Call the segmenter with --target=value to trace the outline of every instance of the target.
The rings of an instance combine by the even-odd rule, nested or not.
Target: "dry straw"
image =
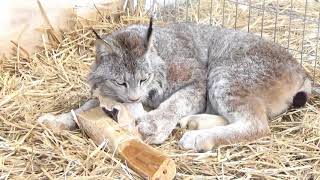
[[[89,70],[89,66],[94,59],[93,44],[94,37],[90,30],[91,25],[101,33],[108,33],[125,25],[135,23],[146,23],[149,19],[140,12],[133,15],[120,12],[114,20],[107,12],[99,9],[96,20],[72,19],[75,23],[74,29],[60,34],[51,30],[43,31],[43,44],[37,53],[29,55],[20,47],[15,56],[11,58],[0,57],[0,179],[67,179],[135,179],[139,178],[135,173],[126,167],[126,163],[121,161],[106,149],[102,150],[104,146],[97,146],[80,131],[70,132],[55,132],[42,126],[35,121],[44,112],[62,113],[77,107],[88,99],[88,87],[85,82],[85,77]],[[273,133],[270,137],[263,138],[253,142],[220,147],[209,153],[201,154],[177,149],[177,143],[183,132],[178,128],[164,145],[157,147],[168,154],[176,161],[178,170],[177,179],[223,179],[240,178],[244,179],[255,178],[278,179],[316,179],[320,177],[320,95],[314,95],[305,108],[289,111],[270,121],[270,125]],[[235,13],[237,17],[236,28],[244,31],[248,30],[248,7],[243,5],[236,7],[232,2],[214,1],[211,8],[211,1],[204,0],[200,2],[192,2],[187,11],[186,6],[167,8],[168,16],[158,21],[159,25],[168,19],[173,20],[193,20],[205,23],[219,24],[223,22],[226,27],[235,27]],[[284,14],[293,13],[299,17],[304,17],[304,2],[294,0],[291,13],[288,1],[279,1],[279,13],[277,17],[277,27],[276,38],[274,38],[275,14],[266,10],[262,17],[262,11],[257,9],[251,9],[250,31],[260,35],[262,19],[264,25],[263,36],[287,46],[289,33],[288,28],[290,18]],[[305,67],[312,73],[317,49],[317,23],[308,23],[304,28],[302,19],[292,18],[289,48],[304,52],[303,58]],[[308,5],[308,16],[317,21],[320,4],[314,1],[313,5]],[[266,6],[271,10],[277,4],[266,0]],[[252,0],[250,5],[259,7],[263,5],[260,0],[256,2]],[[49,43],[45,40],[47,36],[60,37],[61,34],[61,44],[56,43],[59,38],[49,38]],[[315,79],[319,83],[320,71],[317,67],[315,73]],[[291,51],[300,62],[301,56],[298,52]],[[302,50],[302,37],[303,33],[305,46]],[[251,1],[242,1],[237,1],[246,4]]]

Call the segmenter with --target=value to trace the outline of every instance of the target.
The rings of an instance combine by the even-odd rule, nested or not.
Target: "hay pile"
[[[94,58],[93,42],[94,38],[89,29],[91,25],[102,33],[107,33],[131,23],[146,23],[149,19],[138,12],[135,16],[124,14],[113,22],[102,11],[97,14],[97,21],[89,21],[85,24],[78,22],[74,29],[68,32],[63,32],[63,42],[59,45],[54,42],[44,42],[38,53],[29,56],[22,50],[13,58],[0,57],[0,179],[50,179],[70,177],[89,179],[138,179],[137,175],[122,162],[107,151],[100,151],[94,143],[79,131],[71,132],[55,132],[42,126],[36,122],[37,117],[46,112],[63,113],[79,106],[88,99],[88,87],[85,83],[85,77]],[[320,95],[314,95],[305,108],[288,112],[272,120],[270,124],[273,133],[271,137],[263,138],[254,142],[221,147],[209,153],[202,154],[178,150],[177,143],[183,132],[177,129],[170,138],[161,146],[157,147],[168,154],[176,161],[178,170],[177,179],[252,178],[264,177],[270,179],[278,178],[283,179],[295,178],[300,179],[316,179],[320,177]],[[205,23],[222,24],[222,9],[225,8],[224,26],[229,27],[234,27],[234,17],[236,10],[238,18],[236,25],[237,29],[247,30],[248,10],[245,5],[236,7],[231,2],[213,1],[212,15],[210,15],[211,1],[201,1],[200,6],[195,1],[188,6],[188,20],[194,20]],[[320,68],[314,68],[317,51],[317,23],[302,25],[303,20],[292,19],[289,48],[305,52],[302,56],[295,51],[291,51],[298,59],[302,58],[305,66],[311,73],[315,72],[316,81],[319,82]],[[280,2],[280,9],[277,21],[276,41],[287,47],[288,30],[289,18],[281,13],[288,13],[291,7]],[[263,19],[264,23],[263,36],[273,40],[275,22],[274,14],[266,11]],[[161,23],[167,19],[184,21],[186,17],[187,11],[184,7],[178,8],[166,8],[171,12],[157,23]],[[251,12],[250,31],[260,34],[261,30],[262,13],[254,8]],[[317,20],[320,7],[318,2],[308,8],[308,18]],[[304,16],[304,4],[300,2],[294,2],[292,14]],[[256,3],[252,0],[252,5],[261,6],[261,2]],[[266,1],[267,6],[271,9],[274,5]],[[304,36],[304,45],[302,49],[302,36]]]

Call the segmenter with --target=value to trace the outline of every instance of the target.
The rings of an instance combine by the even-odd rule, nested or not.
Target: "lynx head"
[[[88,80],[93,90],[94,89],[98,88],[100,95],[112,97],[121,102],[136,102],[147,98],[150,85],[154,78],[154,72],[151,63],[151,59],[154,59],[155,53],[150,52],[150,48],[152,31],[152,19],[150,19],[150,23],[148,29],[140,28],[142,29],[126,29],[117,31],[112,34],[105,37],[101,37],[96,33],[96,54],[96,60],[94,64]]]

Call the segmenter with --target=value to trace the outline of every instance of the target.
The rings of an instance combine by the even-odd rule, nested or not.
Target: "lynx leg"
[[[50,113],[45,114],[41,116],[38,118],[38,122],[39,122],[46,125],[51,128],[59,130],[73,130],[78,128],[76,123],[71,112],[67,112],[59,115],[54,115]],[[79,108],[74,111],[77,114],[92,108],[97,106],[99,105],[99,101],[95,99],[92,99],[88,101]]]
[[[252,96],[243,89],[239,89],[239,86],[233,86],[230,81],[221,78],[216,81],[211,87],[208,93],[209,100],[212,106],[223,118],[227,120],[230,124],[223,126],[217,126],[209,129],[195,130],[189,131],[184,134],[179,143],[180,147],[187,149],[192,149],[198,151],[207,151],[216,146],[236,143],[258,139],[259,138],[265,136],[270,133],[270,128],[269,130],[266,108],[262,101],[257,97]],[[227,85],[223,82],[229,83]]]
[[[207,151],[216,146],[237,143],[245,141],[249,141],[254,140],[267,135],[271,132],[270,131],[267,120],[267,115],[261,107],[256,108],[252,106],[248,107],[240,107],[239,110],[233,112],[225,113],[224,116],[227,119],[232,123],[225,126],[218,126],[208,129],[196,130],[190,131],[185,133],[180,141],[180,146],[185,149],[193,149],[200,152]]]
[[[179,124],[181,128],[185,128],[189,130],[194,130],[207,129],[212,128],[216,126],[222,126],[227,124],[228,123],[223,117],[218,115],[204,114],[196,114],[198,115],[193,115],[187,116],[183,118],[179,121]]]
[[[160,144],[164,142],[173,130],[177,125],[180,119],[185,116],[192,114],[196,114],[204,111],[205,107],[205,89],[204,85],[200,83],[196,83],[186,87],[176,92],[169,98],[160,104],[160,106],[156,109],[147,113],[141,117],[136,120],[139,131],[143,136],[145,141],[151,144]]]

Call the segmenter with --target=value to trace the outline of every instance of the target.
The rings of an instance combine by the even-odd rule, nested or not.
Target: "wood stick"
[[[142,138],[138,130],[135,126],[135,119],[139,117],[144,115],[146,112],[143,107],[141,103],[121,103],[115,100],[110,97],[102,96],[100,94],[97,90],[95,90],[92,95],[98,99],[100,103],[100,107],[104,108],[104,110],[108,111],[108,115],[114,115],[109,117],[112,117],[117,122],[119,126],[123,128],[127,131],[133,135],[137,137]],[[117,112],[116,114],[114,113]]]
[[[97,107],[84,112],[77,115],[79,126],[98,146],[107,139],[111,144],[112,149],[115,153],[119,155],[122,160],[126,161],[129,167],[133,169],[138,174],[144,178],[148,179],[157,180],[168,180],[173,179],[176,173],[176,166],[174,161],[160,151],[155,149],[151,145],[146,144],[137,137],[130,134],[127,130],[122,128],[111,118],[105,114],[101,107]]]

